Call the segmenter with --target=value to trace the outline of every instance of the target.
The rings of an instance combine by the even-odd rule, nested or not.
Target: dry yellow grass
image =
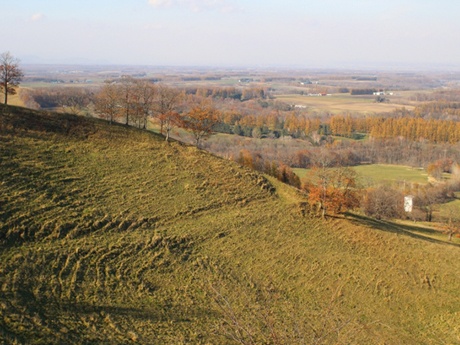
[[[8,95],[8,103],[9,105],[18,106],[24,106],[24,104],[21,99],[20,96],[21,89],[17,89],[17,94],[13,95]],[[4,94],[0,94],[0,103],[3,103],[4,101]]]
[[[161,136],[127,127],[79,117],[28,111],[12,107],[13,114],[0,114],[0,343],[13,344],[401,344],[458,344],[460,307],[459,246],[439,240],[414,225],[383,222],[357,216],[321,220],[310,215],[296,190],[200,150],[176,142],[167,144]]]

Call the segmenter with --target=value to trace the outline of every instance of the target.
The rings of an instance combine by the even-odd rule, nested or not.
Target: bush
[[[402,193],[387,186],[380,186],[376,188],[368,189],[364,197],[362,204],[363,211],[367,215],[379,219],[383,219],[396,218],[402,216],[403,212],[403,201],[404,199]]]

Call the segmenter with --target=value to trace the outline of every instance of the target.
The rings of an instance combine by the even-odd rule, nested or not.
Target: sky
[[[8,51],[25,63],[67,63],[170,66],[249,67],[354,68],[365,67],[395,68],[399,67],[428,68],[460,68],[460,0],[248,0],[0,0],[1,17],[0,26],[0,53]]]

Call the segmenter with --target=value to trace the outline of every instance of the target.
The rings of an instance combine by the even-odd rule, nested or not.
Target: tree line
[[[214,132],[214,127],[220,120],[220,113],[209,99],[193,95],[188,95],[182,90],[159,84],[155,84],[148,80],[126,76],[116,81],[108,81],[96,94],[94,100],[94,112],[111,123],[120,121],[127,125],[133,125],[146,130],[149,119],[156,120],[160,126],[160,132],[165,135],[165,140],[168,141],[174,128],[179,127],[187,129],[192,135],[196,145],[200,146],[202,140]]]
[[[211,98],[192,93],[188,93],[184,90],[156,83],[149,79],[141,79],[130,76],[122,76],[121,78],[106,81],[102,87],[96,88],[67,87],[51,88],[40,88],[22,93],[22,99],[27,106],[34,108],[48,108],[58,109],[64,112],[80,115],[97,116],[106,120],[111,124],[117,122],[147,130],[149,121],[153,121],[159,124],[161,134],[165,135],[165,140],[169,141],[173,128],[180,127],[190,131],[196,145],[200,146],[203,140],[214,132],[216,126],[221,120],[221,114],[215,106]]]
[[[396,138],[401,137],[408,140],[417,141],[427,141],[433,143],[456,143],[460,141],[460,122],[449,120],[443,120],[427,119],[403,116],[395,117],[386,117],[380,116],[376,117],[356,118],[348,116],[332,116],[329,123],[332,135],[334,135],[352,138],[357,132],[369,134],[370,138],[381,139]]]
[[[433,143],[456,143],[460,141],[460,122],[453,120],[427,119],[408,116],[393,117],[389,116],[377,116],[355,117],[348,115],[333,115],[326,119],[319,118],[293,112],[281,115],[277,112],[271,112],[265,116],[255,115],[244,116],[228,112],[223,114],[222,120],[224,125],[221,130],[226,132],[251,137],[262,137],[267,136],[271,133],[276,133],[276,137],[288,135],[297,138],[305,138],[309,137],[314,140],[317,135],[328,135],[355,138],[365,134],[374,139],[385,139],[401,137],[408,140],[417,141],[425,141]]]
[[[457,118],[460,114],[460,103],[435,102],[418,106],[411,112],[402,108],[392,114],[378,116],[324,115],[320,116],[303,111],[293,110],[288,106],[283,106],[274,101],[266,100],[263,89],[252,89],[245,91],[238,91],[234,88],[212,89],[200,89],[176,89],[185,101],[190,96],[211,99],[217,103],[222,115],[220,124],[215,130],[219,132],[257,138],[278,138],[282,136],[291,136],[295,138],[308,139],[319,143],[321,136],[337,136],[356,139],[363,135],[376,139],[403,138],[414,141],[427,141],[433,143],[457,143],[460,139],[460,123]],[[67,112],[76,113],[89,113],[93,110],[88,107],[92,104],[96,105],[95,112],[101,111],[97,106],[102,93],[89,89],[74,87],[38,89],[23,95],[24,103],[33,108],[60,108]],[[144,99],[149,97],[148,90],[149,81],[124,76],[120,81],[113,82],[112,86],[106,85],[102,88],[103,98],[118,97],[120,89],[124,89],[124,102],[142,104],[137,110],[133,105],[125,114],[131,122],[141,123],[141,127],[145,127],[146,116],[142,116],[142,107],[146,106]],[[242,102],[241,98],[248,92],[252,93],[247,102]],[[106,110],[102,111],[103,116],[113,117]],[[236,100],[237,104],[230,102],[223,100]]]

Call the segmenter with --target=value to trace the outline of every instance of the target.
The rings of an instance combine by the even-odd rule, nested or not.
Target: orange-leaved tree
[[[319,213],[324,217],[326,212],[341,213],[359,206],[359,190],[357,184],[357,174],[353,169],[346,167],[315,167],[310,170],[309,175],[302,185],[302,189],[308,193],[308,202],[312,207],[316,206]]]
[[[210,101],[204,100],[195,105],[186,113],[182,117],[181,123],[183,128],[191,132],[194,138],[196,146],[199,147],[200,143],[203,139],[209,137],[214,131],[214,126],[220,122],[220,112],[214,107]]]

